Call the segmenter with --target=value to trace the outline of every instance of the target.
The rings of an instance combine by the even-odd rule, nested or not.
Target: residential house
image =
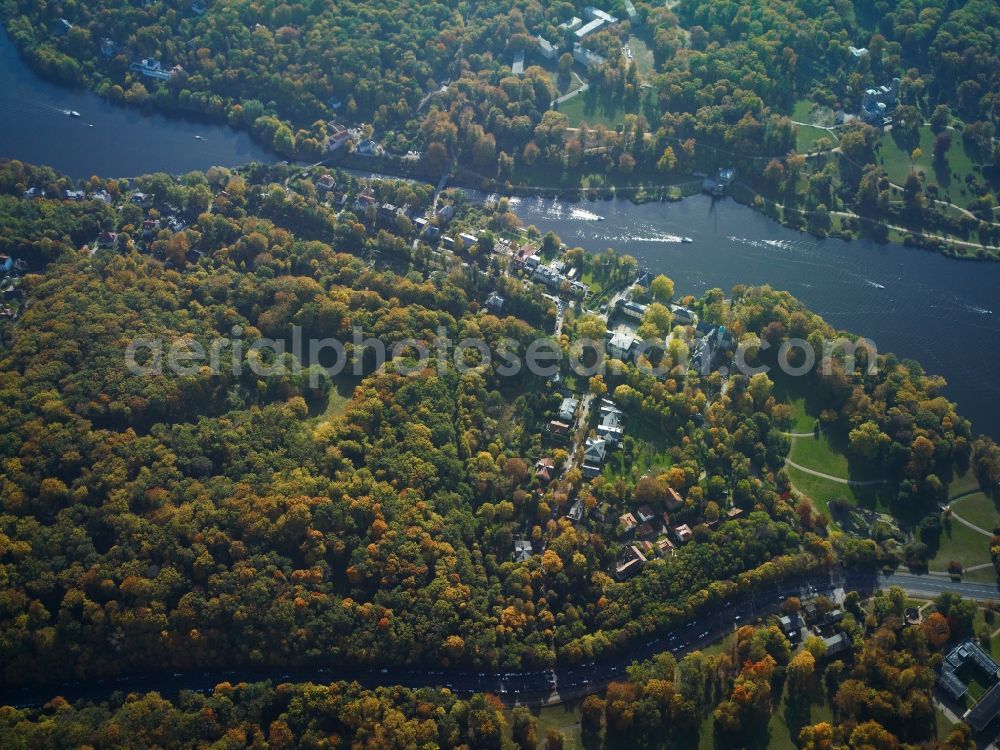
[[[736,169],[731,167],[729,168],[720,168],[715,179],[707,178],[703,181],[703,190],[717,197],[723,196],[734,180],[736,175]]]
[[[619,443],[623,435],[623,430],[624,414],[612,404],[603,403],[600,409],[600,422],[597,427],[597,431],[598,435],[616,446]]]
[[[625,317],[638,321],[642,320],[649,306],[630,300],[626,301],[619,301],[617,308],[618,312]]]
[[[630,512],[626,512],[620,516],[620,526],[624,533],[629,533],[638,527],[638,523],[634,515]]]
[[[638,506],[636,513],[641,523],[648,523],[655,519],[655,512],[647,505]]]
[[[647,559],[640,550],[637,545],[630,545],[625,551],[623,555],[615,565],[614,574],[619,581],[626,580],[643,569],[647,562]]]
[[[616,331],[612,335],[608,343],[607,352],[610,357],[622,361],[626,361],[630,358],[636,343],[634,337],[622,331]]]
[[[207,4],[202,0],[195,0],[190,6],[193,13],[199,16],[204,15],[207,11]]]
[[[801,634],[801,630],[803,623],[800,616],[797,612],[779,617],[779,624],[784,634],[790,639],[794,640],[799,638]]]
[[[667,536],[662,536],[656,543],[656,548],[661,557],[666,557],[670,555],[676,550],[674,545]]]
[[[496,314],[502,312],[505,302],[504,298],[499,295],[494,291],[487,299],[485,305],[488,310]]]
[[[548,429],[549,433],[555,436],[564,437],[568,435],[570,431],[570,425],[564,422],[557,420],[551,420],[548,424]]]
[[[512,560],[517,563],[524,562],[530,559],[533,553],[532,543],[528,540],[520,539],[522,540],[514,540],[514,547],[512,555]]]
[[[65,199],[71,201],[79,202],[85,200],[86,196],[85,192],[81,190],[67,190],[65,195]]]
[[[101,54],[106,58],[113,58],[118,54],[120,47],[116,42],[109,38],[106,37],[101,39],[100,47]]]
[[[145,206],[150,200],[150,196],[147,194],[140,191],[135,191],[130,197],[130,201],[134,204],[141,206]]]
[[[336,181],[334,177],[327,173],[317,179],[315,185],[317,190],[322,192],[333,190],[336,186]]]
[[[565,397],[561,403],[558,412],[559,420],[566,422],[571,423],[575,416],[580,402],[576,399],[571,397]]]
[[[104,230],[98,236],[97,244],[99,248],[106,249],[112,249],[117,247],[118,243],[118,234],[116,233]]]
[[[825,657],[830,658],[850,649],[851,645],[850,639],[842,631],[834,635],[824,638],[824,642],[826,646],[826,650]]]
[[[442,243],[446,249],[450,251],[454,248],[454,240],[451,236],[443,235],[441,238]]]
[[[558,29],[565,32],[569,31],[573,31],[579,28],[583,24],[583,20],[581,18],[574,16],[570,20],[559,25]]]
[[[139,73],[144,76],[150,78],[163,81],[169,80],[176,71],[177,73],[177,67],[169,71],[163,67],[159,60],[151,58],[145,58],[138,62],[133,62],[130,66],[130,70]]]
[[[678,492],[671,487],[667,487],[667,496],[664,502],[669,511],[675,511],[683,505],[684,501]]]
[[[673,532],[675,538],[679,544],[684,544],[691,540],[693,536],[693,534],[689,526],[684,524],[674,527]]]
[[[852,45],[849,47],[849,51],[853,58],[858,61],[869,54],[869,49],[862,47],[856,47]]]
[[[354,150],[355,155],[370,157],[381,156],[384,152],[383,147],[375,141],[371,139],[362,139],[356,146]]]
[[[606,456],[607,446],[607,442],[603,439],[587,438],[585,443],[583,472],[586,477],[592,478],[600,474],[601,468]]]
[[[14,262],[13,258],[6,254],[0,254],[0,272],[10,272],[14,266]]]
[[[859,115],[868,124],[880,127],[890,124],[892,120],[891,116],[898,102],[900,79],[895,77],[890,84],[867,89],[864,94]]]
[[[657,534],[651,524],[647,523],[642,523],[636,528],[635,533],[637,539],[647,540],[652,538]]]
[[[437,211],[435,215],[439,223],[443,226],[450,222],[455,213],[455,207],[453,203],[449,203],[441,206]]]
[[[406,211],[405,207],[399,207],[390,203],[382,203],[378,209],[378,218],[387,224],[394,225],[397,220],[400,216],[405,216]]]
[[[687,307],[679,305],[673,304],[671,306],[671,311],[674,319],[682,324],[687,325],[694,323],[695,319],[695,315],[694,311]]]
[[[346,127],[335,121],[329,121],[327,124],[327,134],[328,134],[326,147],[328,151],[334,151],[338,150],[344,146],[350,138],[350,132]]]
[[[742,508],[735,507],[730,509],[726,513],[727,519],[733,520],[742,517],[745,512]]]
[[[569,509],[567,516],[573,523],[578,523],[582,520],[585,508],[583,500],[578,498]]]
[[[553,479],[555,472],[555,461],[551,458],[546,457],[538,460],[535,465],[535,476],[538,481],[547,484]]]

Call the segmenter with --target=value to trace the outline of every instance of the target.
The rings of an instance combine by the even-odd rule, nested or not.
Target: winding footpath
[[[785,460],[785,464],[805,473],[831,481],[840,484],[858,487],[874,486],[888,483],[889,480],[882,479],[868,480],[852,480],[839,477],[814,470],[796,463],[787,457]]]

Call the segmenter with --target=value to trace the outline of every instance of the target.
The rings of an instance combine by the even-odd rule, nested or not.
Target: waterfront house
[[[177,67],[169,71],[164,68],[159,60],[152,58],[145,58],[138,62],[133,62],[130,66],[130,70],[152,79],[164,81],[169,80],[174,73],[177,72]]]

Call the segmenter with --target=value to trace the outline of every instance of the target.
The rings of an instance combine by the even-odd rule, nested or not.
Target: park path
[[[948,501],[951,508],[951,517],[960,523],[982,535],[992,538],[994,536],[993,533],[986,530],[960,516],[954,509],[954,504],[958,501],[969,496],[980,493],[981,489],[973,489],[961,493],[953,497]]]
[[[805,473],[832,481],[840,484],[857,487],[873,486],[885,484],[889,481],[884,479],[866,480],[851,480],[824,473],[798,464],[787,457],[784,462],[790,466]]]

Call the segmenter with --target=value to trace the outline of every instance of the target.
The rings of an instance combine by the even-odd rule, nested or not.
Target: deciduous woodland
[[[134,336],[207,341],[219,337],[283,337],[299,325],[311,336],[350,339],[354,325],[383,340],[481,337],[492,346],[505,336],[524,346],[551,324],[552,300],[513,273],[501,274],[497,256],[463,251],[465,263],[404,240],[400,226],[377,230],[365,211],[335,213],[316,198],[314,185],[285,168],[141,178],[133,185],[95,179],[83,186],[111,201],[21,197],[26,190],[59,191],[72,186],[52,172],[9,161],[0,171],[3,247],[29,258],[18,319],[5,323],[0,385],[2,474],[0,650],[6,685],[110,675],[133,670],[312,663],[457,665],[531,669],[593,660],[724,602],[738,590],[842,559],[858,564],[897,560],[904,554],[894,538],[864,539],[832,529],[829,517],[792,490],[784,465],[791,412],[766,375],[733,375],[720,395],[720,373],[700,375],[679,362],[658,379],[621,360],[588,387],[612,397],[633,425],[605,472],[589,481],[574,466],[548,483],[534,469],[542,457],[569,462],[571,450],[550,444],[545,428],[563,395],[529,372],[501,378],[495,362],[460,372],[451,360],[403,376],[392,362],[377,370],[348,344],[364,375],[349,382],[307,369],[278,376],[202,368],[188,374],[130,375],[123,351]],[[937,516],[951,480],[971,468],[986,489],[998,483],[998,454],[939,393],[944,381],[886,353],[870,375],[863,354],[851,372],[834,360],[829,375],[813,373],[802,384],[824,404],[824,424],[850,433],[849,451],[892,482],[891,511],[906,523]],[[832,329],[788,295],[764,287],[686,299],[704,320],[726,321],[740,340],[767,339],[772,353],[788,336],[809,340],[819,351]],[[638,503],[693,530],[693,540],[624,581],[613,574],[630,541],[617,520]],[[399,201],[427,199],[412,183],[345,186]],[[495,288],[512,299],[517,314],[493,315],[480,302]],[[496,229],[511,219],[499,206],[459,211]],[[191,222],[178,231],[141,228],[171,211]],[[579,310],[559,343],[566,348],[594,316]],[[530,540],[535,553],[512,562],[514,540]],[[578,499],[589,520],[574,524],[565,514]],[[653,303],[643,325],[655,328],[661,304]],[[569,253],[593,269],[603,257]],[[652,293],[671,296],[670,284],[655,282]]]

